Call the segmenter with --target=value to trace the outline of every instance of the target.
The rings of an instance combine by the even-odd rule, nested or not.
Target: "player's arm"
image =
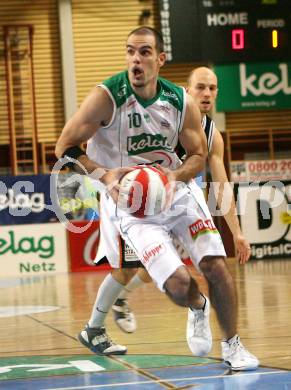
[[[122,168],[108,169],[92,160],[81,150],[80,145],[92,137],[99,128],[108,124],[112,118],[113,112],[113,105],[112,101],[107,93],[103,88],[98,87],[93,89],[89,95],[84,100],[79,109],[67,123],[64,128],[57,142],[55,150],[58,159],[65,155],[73,158],[79,161],[80,165],[75,163],[72,168],[76,171],[82,174],[89,173],[91,178],[99,180],[106,185],[113,198],[117,200],[118,192],[118,182],[120,178],[131,169],[126,167]]]
[[[207,146],[205,134],[201,126],[201,117],[199,109],[191,96],[187,94],[185,118],[183,128],[180,133],[179,140],[186,153],[186,157],[181,166],[174,171],[175,179],[177,181],[181,181],[186,182],[197,175],[197,173],[203,169],[207,155]]]
[[[110,121],[113,111],[113,104],[107,93],[103,88],[98,87],[93,89],[89,95],[85,99],[78,110],[66,124],[56,144],[55,153],[58,159],[65,155],[65,154],[71,156],[80,162],[89,173],[90,173],[101,166],[89,159],[86,154],[80,154],[77,149],[84,142],[91,138],[98,129],[106,124]],[[79,172],[81,170],[76,163],[73,168]]]
[[[214,133],[212,147],[208,157],[212,180],[217,185],[219,185],[219,191],[215,191],[217,195],[217,203],[219,208],[222,209],[223,204],[226,205],[226,212],[224,217],[232,233],[237,253],[240,263],[244,263],[249,260],[250,254],[250,249],[249,244],[243,235],[241,230],[236,212],[235,202],[232,188],[228,180],[224,164],[224,144],[223,139],[219,131],[215,128]]]

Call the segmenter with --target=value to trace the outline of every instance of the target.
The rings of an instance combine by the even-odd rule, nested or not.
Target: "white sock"
[[[121,290],[123,290],[124,286],[113,278],[111,274],[108,274],[100,285],[90,318],[88,322],[89,327],[100,327],[104,325],[104,321],[107,314],[113,304],[116,300]]]
[[[136,273],[129,282],[123,289],[120,293],[118,297],[120,299],[126,299],[127,295],[134,290],[144,284],[144,283],[137,273]]]

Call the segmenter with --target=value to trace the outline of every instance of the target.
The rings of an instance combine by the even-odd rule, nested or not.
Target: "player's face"
[[[149,34],[144,35],[133,35],[129,36],[126,46],[127,51],[126,56],[129,78],[130,82],[134,89],[144,88],[148,85],[152,85],[156,88],[156,79],[157,79],[160,67],[165,63],[165,53],[158,53],[156,46],[155,37]]]
[[[191,79],[190,85],[188,89],[188,93],[194,98],[199,108],[201,113],[206,114],[210,112],[214,104],[215,100],[217,96],[218,89],[217,88],[217,79],[214,73],[208,70],[203,70],[201,71],[197,71],[197,73],[194,73]]]

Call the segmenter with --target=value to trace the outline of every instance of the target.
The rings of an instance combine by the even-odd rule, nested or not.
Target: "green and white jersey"
[[[186,106],[186,93],[184,89],[162,78],[158,78],[158,93],[153,99],[145,101],[134,93],[129,82],[127,70],[114,76],[97,86],[105,89],[112,100],[114,107],[113,115],[110,122],[107,126],[100,128],[88,142],[87,151],[89,158],[109,168],[142,164],[158,163],[164,166],[174,169],[182,163],[175,152],[179,134],[183,126]]]

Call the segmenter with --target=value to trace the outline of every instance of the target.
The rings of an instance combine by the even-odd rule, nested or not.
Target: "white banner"
[[[268,160],[246,161],[234,161],[230,163],[231,177],[232,182],[249,182],[260,181],[281,180],[279,181],[287,180],[291,180],[291,159],[277,159],[275,160]]]
[[[281,181],[272,181],[264,183],[240,183],[235,185],[235,190],[237,197],[238,212],[240,219],[242,231],[244,235],[251,245],[251,258],[261,260],[259,259],[291,258],[291,211],[290,207],[291,197],[291,181],[279,182]]]
[[[2,226],[0,228],[0,259],[1,263],[0,272],[0,277],[13,276],[21,276],[45,274],[51,275],[61,272],[68,272],[68,260],[66,231],[65,227],[60,223],[47,223],[43,224],[33,224]]]

